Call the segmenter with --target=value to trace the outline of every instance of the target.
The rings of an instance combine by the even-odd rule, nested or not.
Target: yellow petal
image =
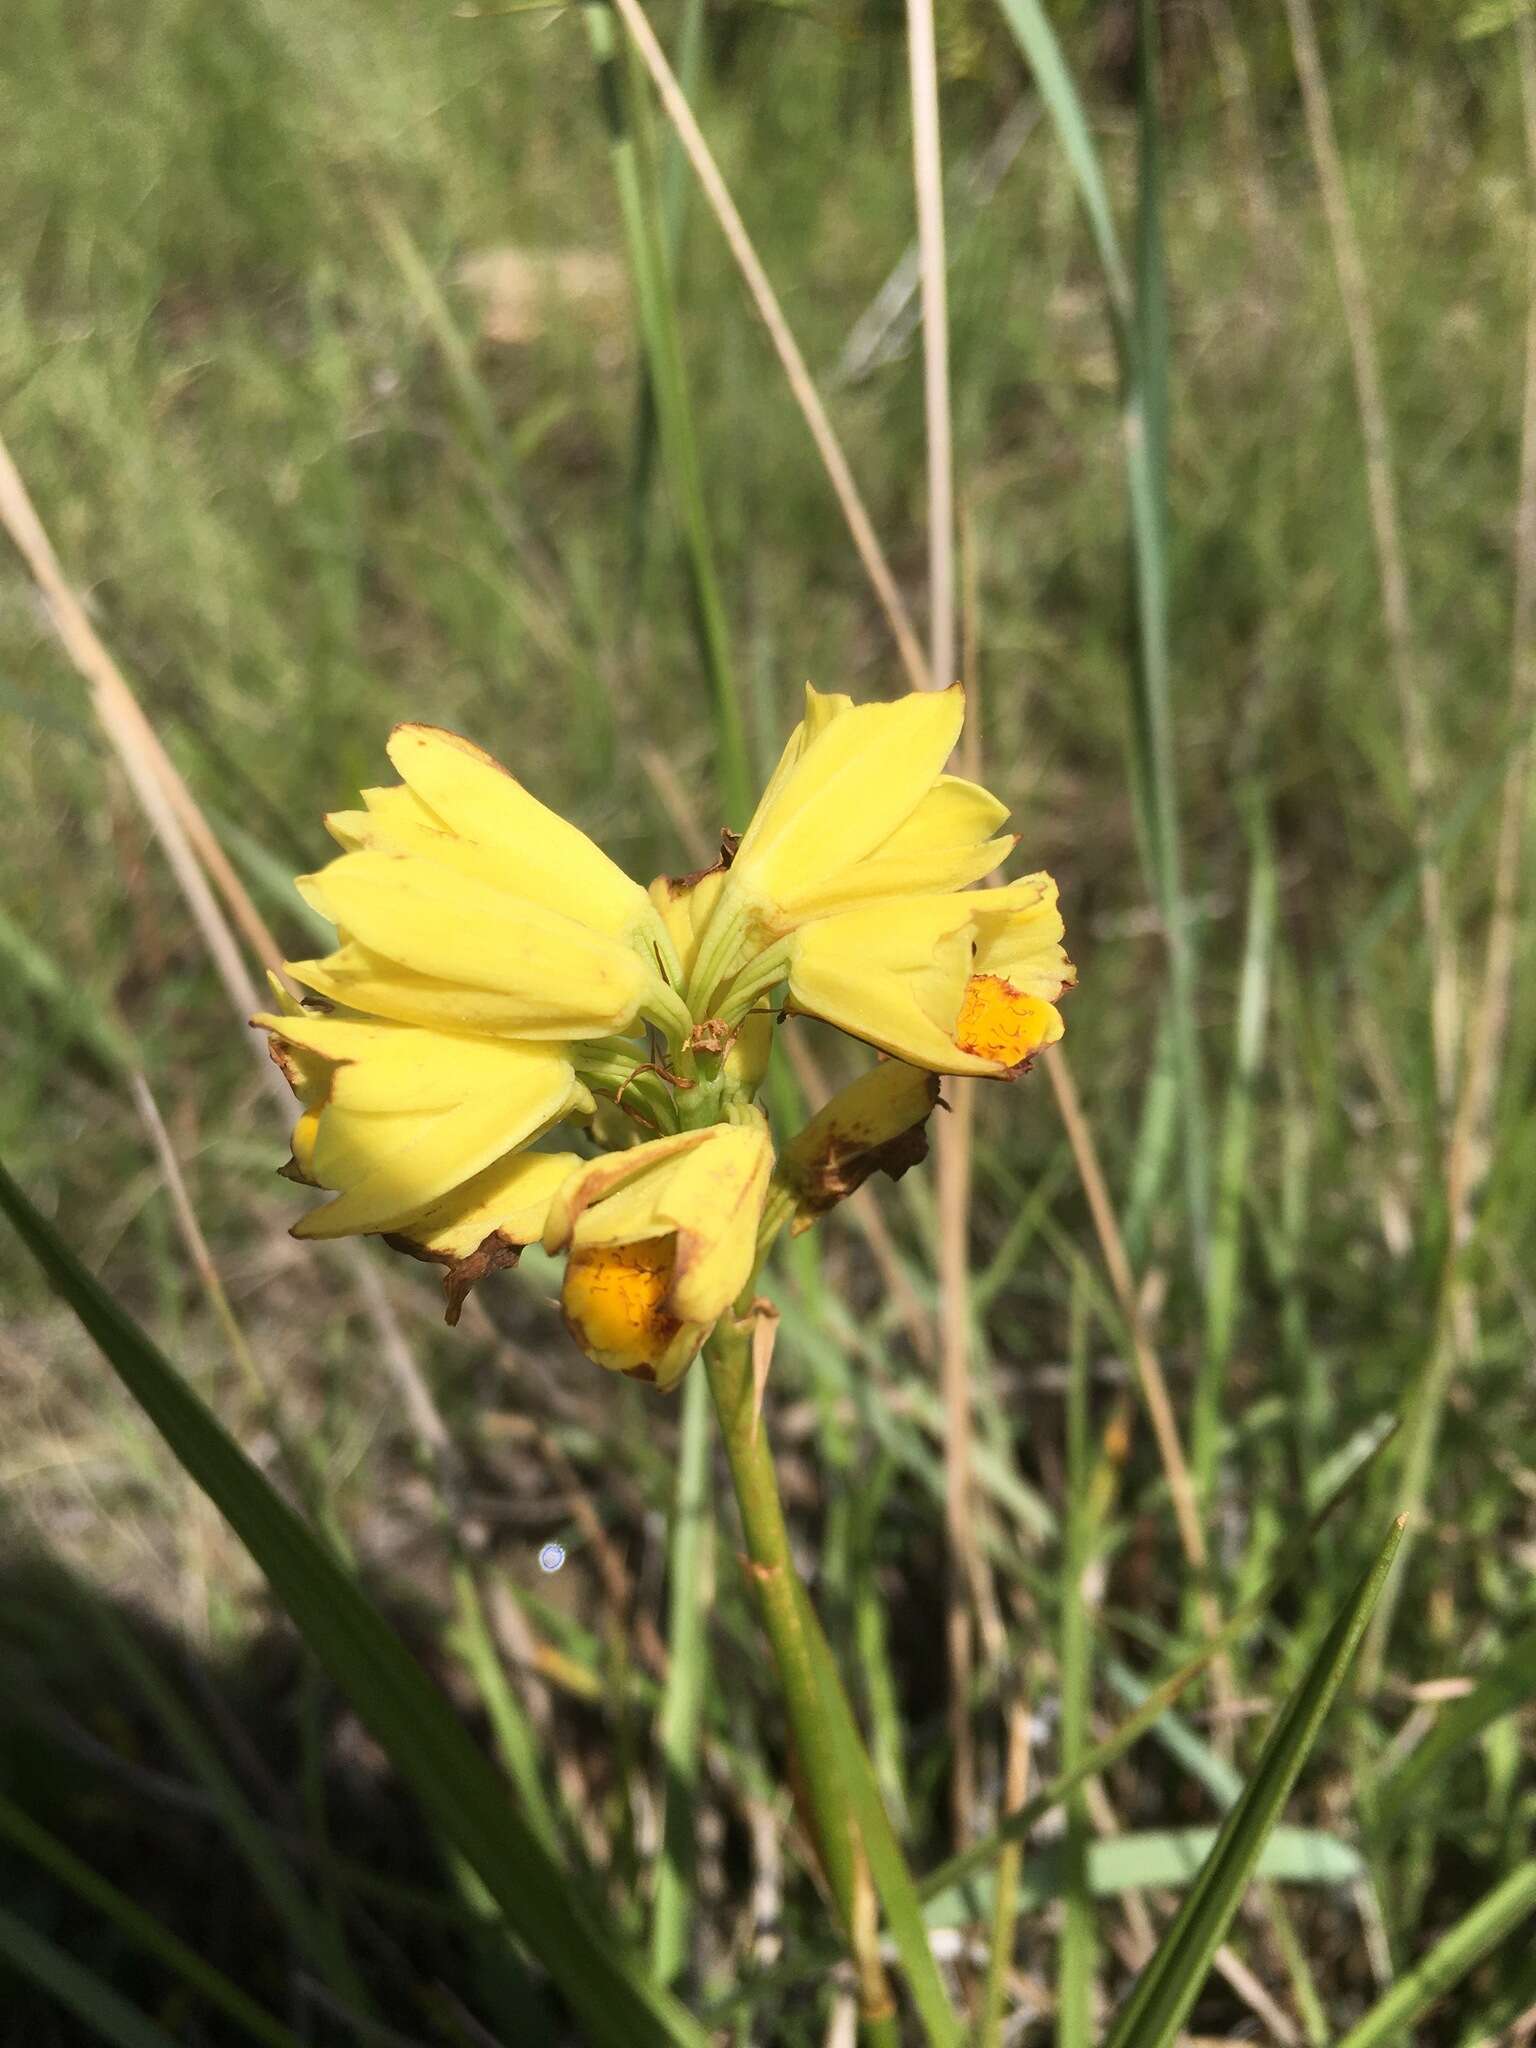
[[[420,1211],[399,1226],[400,1233],[431,1254],[465,1260],[493,1233],[515,1246],[525,1246],[541,1239],[549,1207],[561,1184],[583,1163],[577,1154],[524,1151],[502,1159]]]
[[[583,832],[537,800],[491,756],[459,736],[428,725],[409,724],[396,727],[388,743],[389,758],[415,796],[442,820],[450,831],[511,858],[519,893],[609,935],[622,936],[634,931],[649,915],[645,892]]]
[[[730,1308],[751,1277],[756,1261],[757,1235],[773,1161],[772,1146],[761,1127],[716,1126],[711,1134],[715,1142],[681,1159],[673,1168],[663,1200],[678,1225],[677,1253],[670,1302],[683,1321],[712,1323]]]
[[[571,919],[422,858],[366,851],[344,854],[318,874],[301,878],[297,885],[307,901],[364,946],[418,975],[515,998],[513,1030],[585,1037],[625,1030],[635,1020],[651,979],[636,951]]]
[[[287,971],[303,985],[331,1001],[371,1016],[453,1033],[472,1033],[504,1038],[564,1040],[588,1034],[538,1012],[527,996],[464,986],[405,968],[353,940],[346,940],[336,952],[322,959],[287,963]]]
[[[697,954],[699,941],[710,920],[724,887],[728,871],[723,862],[715,867],[684,877],[658,877],[649,886],[648,894],[672,942],[685,980],[692,970]]]
[[[943,775],[896,831],[864,859],[799,892],[797,912],[804,919],[879,897],[940,892],[965,888],[992,872],[1009,855],[1017,841],[1014,835],[994,836],[1008,811],[987,789],[958,778]]]
[[[547,1046],[511,1047],[504,1041],[455,1036],[358,1019],[301,1015],[293,1018],[267,1017],[256,1020],[287,1043],[310,1053],[328,1066],[325,1099],[353,1110],[392,1112],[434,1110],[452,1106],[479,1085],[495,1087],[515,1059],[542,1066],[570,1065],[561,1052]]]
[[[544,1249],[553,1256],[570,1247],[575,1230],[588,1209],[611,1198],[630,1181],[645,1180],[653,1184],[658,1171],[680,1155],[709,1141],[709,1130],[699,1130],[666,1136],[591,1160],[569,1178],[552,1202],[543,1237]],[[654,1229],[636,1234],[660,1235],[672,1226],[658,1219]]]
[[[337,1200],[301,1219],[293,1234],[307,1238],[394,1231],[534,1138],[564,1115],[591,1110],[592,1102],[560,1048],[440,1037],[399,1027],[379,1026],[400,1041],[389,1053],[345,1058],[335,1068],[303,1165],[325,1186],[339,1190]],[[306,1037],[316,1044],[315,1027],[305,1024]]]
[[[912,813],[939,776],[963,724],[963,691],[956,685],[944,691],[911,694],[892,703],[865,704],[807,719],[805,741],[797,757],[777,774],[745,833],[732,869],[731,890],[750,902],[767,924],[792,922],[801,892],[814,889],[878,848]]]
[[[407,788],[400,785],[365,789],[361,792],[364,812],[347,811],[328,814],[324,821],[328,832],[347,850],[359,850],[379,833],[425,831],[442,834],[445,829],[441,820]]]
[[[314,1185],[313,1156],[321,1114],[315,1109],[305,1109],[296,1122],[291,1138],[292,1165],[304,1179]]]
[[[976,972],[997,975],[1048,1004],[1076,982],[1076,971],[1063,950],[1064,925],[1058,906],[1057,884],[1049,874],[1037,873],[993,891],[978,892],[976,912],[977,945],[975,966]]]
[[[840,693],[820,693],[808,681],[805,686],[805,710],[801,721],[793,730],[759,800],[753,822],[773,812],[786,782],[809,744],[835,719],[853,708],[852,698]]]
[[[836,914],[805,926],[795,937],[788,983],[792,1004],[913,1065],[941,1072],[998,1074],[999,1063],[961,1051],[952,1035],[971,970],[973,896],[956,895],[881,902]]]
[[[522,1153],[500,1161],[387,1234],[387,1241],[396,1249],[444,1267],[445,1321],[456,1326],[468,1293],[490,1274],[517,1265],[523,1247],[539,1238],[552,1194],[580,1159],[571,1153]]]

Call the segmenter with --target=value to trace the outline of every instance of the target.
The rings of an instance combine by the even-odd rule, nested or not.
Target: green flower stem
[[[705,1363],[740,1510],[751,1569],[777,1668],[823,1866],[846,1934],[856,1943],[865,2039],[870,2045],[896,2042],[894,2011],[874,1937],[872,1896],[834,1729],[822,1709],[812,1652],[797,1604],[797,1580],[766,1433],[760,1425],[752,1374],[750,1323],[725,1319],[706,1346]]]

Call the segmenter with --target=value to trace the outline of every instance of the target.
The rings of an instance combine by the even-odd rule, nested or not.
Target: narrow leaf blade
[[[513,1931],[547,1968],[595,2041],[619,2048],[705,2047],[706,2036],[678,2004],[649,1981],[616,1935],[601,1927],[559,1866],[511,1804],[508,1789],[398,1638],[321,1543],[257,1470],[143,1332],[77,1260],[57,1233],[0,1166],[0,1207],[179,1461],[238,1534],[320,1662],[351,1700],[436,1825],[478,1872]]]
[[[1399,1520],[1354,1594],[1329,1631],[1273,1729],[1250,1782],[1221,1829],[1203,1871],[1116,2018],[1104,2045],[1110,2048],[1167,2048],[1192,2008],[1305,1759],[1317,1737],[1374,1608],[1401,1539],[1403,1523]]]

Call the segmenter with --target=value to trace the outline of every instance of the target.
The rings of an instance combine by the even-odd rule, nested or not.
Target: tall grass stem
[[[863,565],[882,608],[913,689],[924,687],[927,669],[910,614],[873,527],[843,451],[795,338],[714,158],[639,0],[612,0],[652,77],[667,118],[672,122],[769,335],[833,487]]]

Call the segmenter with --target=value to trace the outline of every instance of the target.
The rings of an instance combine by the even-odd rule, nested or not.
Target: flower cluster
[[[1004,807],[983,788],[945,773],[964,715],[958,688],[869,706],[814,691],[746,831],[711,870],[643,888],[475,745],[435,727],[400,726],[387,747],[401,784],[363,792],[363,807],[326,820],[343,853],[298,887],[338,931],[338,950],[287,970],[313,996],[257,1018],[301,1105],[287,1174],[335,1194],[294,1227],[306,1239],[369,1233],[444,1267],[451,1322],[470,1287],[535,1242],[567,1257],[562,1304],[572,1336],[597,1363],[671,1386],[751,1281],[765,1241],[788,1219],[801,1228],[878,1169],[898,1174],[920,1156],[940,1074],[1016,1077],[1063,1029],[1055,1001],[1072,982],[1052,880],[1044,874],[978,890],[1013,849]],[[886,1054],[776,1155],[757,1096],[777,1020],[794,1012],[819,1017]],[[558,1125],[575,1126],[581,1149],[553,1150],[545,1143]]]

